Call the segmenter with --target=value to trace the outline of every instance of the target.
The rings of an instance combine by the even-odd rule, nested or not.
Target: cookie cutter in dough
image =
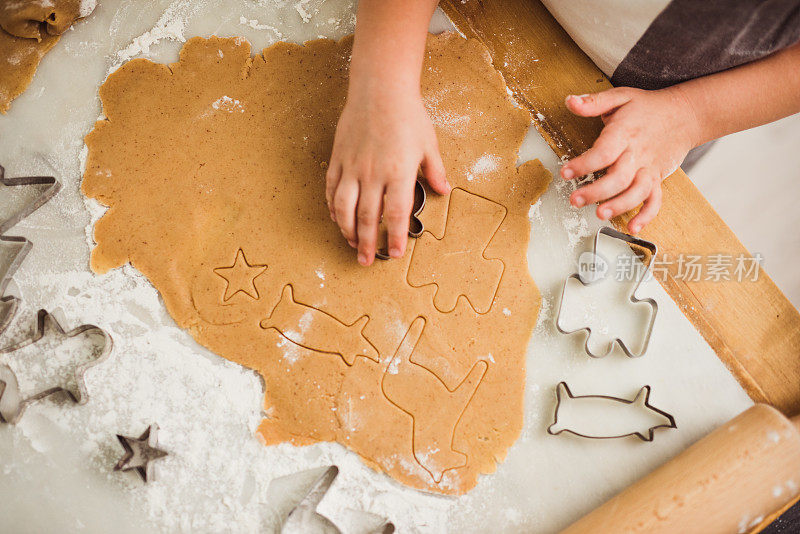
[[[654,437],[654,431],[659,428],[678,428],[674,416],[669,413],[654,407],[649,402],[650,393],[652,389],[650,385],[644,385],[632,400],[606,395],[594,395],[574,396],[565,381],[561,381],[557,386],[556,393],[557,400],[555,410],[554,421],[547,429],[548,434],[557,435],[566,432],[583,438],[594,439],[614,439],[635,436],[644,441],[652,442]],[[605,410],[634,409],[649,410],[662,417],[665,422],[661,424],[650,426],[646,429],[607,435],[592,435],[585,431],[560,424],[559,414],[567,404],[586,403],[584,402],[603,403]]]
[[[115,471],[120,471],[136,470],[139,474],[145,483],[149,480],[153,480],[153,466],[151,462],[168,455],[166,451],[158,448],[158,441],[157,437],[158,427],[156,424],[151,424],[139,438],[124,436],[117,434],[118,439],[125,451],[122,457],[114,467]]]
[[[321,474],[306,493],[302,500],[290,511],[280,530],[281,534],[303,534],[311,532],[320,533],[341,534],[341,530],[329,519],[316,511],[318,506],[338,475],[339,469],[335,466],[329,466]],[[390,521],[382,521],[381,525],[369,531],[374,534],[392,534],[396,529]]]
[[[6,178],[4,166],[0,166],[0,190],[13,187],[37,186],[41,191],[28,203],[18,207],[14,195],[3,193],[0,197],[0,334],[4,331],[15,315],[19,302],[16,297],[3,295],[11,277],[22,262],[32,246],[31,242],[21,237],[1,236],[8,230],[45,203],[60,190],[60,184],[54,177],[42,176],[11,178]]]
[[[578,280],[583,286],[587,286],[600,280],[595,271],[585,275],[581,272],[570,275],[563,284],[556,321],[556,328],[563,334],[571,334],[583,331],[587,332],[584,348],[586,353],[593,358],[601,358],[610,354],[613,349],[614,343],[618,344],[627,356],[632,358],[644,356],[648,348],[658,310],[658,304],[654,299],[649,297],[641,299],[637,298],[636,294],[642,282],[648,277],[658,250],[657,245],[649,241],[620,232],[610,227],[601,227],[597,232],[594,239],[592,254],[592,258],[598,258],[597,249],[600,235],[605,235],[648,250],[652,258],[646,263],[645,268],[630,295],[629,300],[633,303],[644,302],[650,305],[652,312],[646,329],[641,351],[637,353],[632,352],[621,338],[617,337],[607,344],[607,348],[602,354],[595,353],[590,349],[589,342],[591,335],[591,327],[587,326],[569,330],[562,327],[560,321],[569,280],[573,278]]]
[[[413,209],[409,219],[409,230],[408,235],[413,238],[417,238],[421,236],[424,230],[424,226],[419,217],[425,205],[427,195],[424,187],[418,179],[415,184]],[[384,260],[389,260],[390,256],[387,250],[379,248],[376,252],[376,258]]]
[[[0,422],[14,424],[19,421],[28,405],[34,402],[56,393],[63,392],[74,402],[80,404],[85,404],[89,398],[84,378],[87,370],[105,360],[112,350],[113,341],[109,334],[97,326],[88,324],[79,326],[67,332],[63,328],[59,322],[48,312],[42,309],[38,312],[36,325],[34,334],[29,338],[5,348],[0,348],[0,355],[12,353],[16,351],[35,344],[44,338],[46,333],[52,332],[66,340],[88,332],[99,334],[103,339],[102,349],[97,357],[86,363],[77,366],[74,372],[74,377],[77,388],[76,394],[62,386],[52,386],[27,397],[22,396],[16,374],[8,365],[0,364]]]

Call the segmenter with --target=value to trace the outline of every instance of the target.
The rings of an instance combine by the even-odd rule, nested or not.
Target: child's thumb
[[[630,92],[625,88],[615,88],[597,93],[580,95],[570,95],[566,97],[565,102],[568,109],[577,115],[586,117],[602,115],[609,112],[630,101],[631,97]]]
[[[427,152],[421,164],[421,168],[423,176],[432,189],[439,194],[444,195],[450,193],[451,187],[447,181],[445,168],[439,152],[437,148],[433,148]]]

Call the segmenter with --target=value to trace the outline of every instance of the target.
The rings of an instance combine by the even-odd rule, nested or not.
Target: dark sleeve
[[[800,0],[673,0],[656,18],[614,71],[611,81],[615,86],[628,86],[646,89],[658,89],[691,79],[721,71],[756,60],[800,41]]]

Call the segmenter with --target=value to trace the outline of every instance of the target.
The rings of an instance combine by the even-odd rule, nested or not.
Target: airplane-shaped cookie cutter
[[[289,512],[280,529],[280,534],[302,534],[313,532],[341,533],[342,531],[329,519],[317,511],[318,506],[338,475],[339,471],[338,466],[332,465],[326,468],[309,489],[301,501]],[[370,534],[392,534],[395,530],[394,524],[384,519],[382,524],[374,530],[370,530]]]
[[[60,190],[61,184],[52,176],[38,176],[11,178],[5,178],[5,168],[0,164],[0,191],[7,187],[28,186],[43,186],[39,194],[34,197],[30,202],[16,210],[6,219],[2,218],[4,199],[0,196],[0,334],[9,325],[15,314],[19,303],[17,297],[3,295],[12,276],[24,259],[33,244],[23,237],[7,236],[2,236],[5,232],[43,205]]]
[[[587,326],[571,330],[563,328],[560,323],[567,286],[571,278],[577,279],[584,287],[596,282],[601,278],[583,276],[583,273],[575,273],[567,277],[563,285],[555,324],[558,331],[564,334],[571,334],[583,331],[587,332],[584,348],[586,353],[593,358],[603,358],[612,352],[615,343],[617,343],[628,357],[634,358],[643,356],[648,348],[658,310],[658,303],[652,298],[637,298],[636,294],[643,281],[647,279],[658,251],[657,244],[616,230],[610,227],[601,227],[595,235],[592,253],[594,258],[598,257],[597,250],[600,236],[605,235],[648,250],[651,254],[650,261],[646,263],[645,268],[631,293],[629,298],[632,303],[644,302],[650,305],[652,312],[645,334],[643,344],[640,352],[634,354],[621,338],[617,337],[609,343],[605,352],[597,354],[592,351],[589,345],[589,340],[591,336],[591,327]]]
[[[418,217],[424,208],[426,201],[426,190],[418,179],[415,184],[413,209],[409,219],[409,229],[408,233],[409,237],[416,238],[420,237],[424,230],[424,225]],[[375,257],[384,260],[389,260],[390,256],[387,250],[383,249],[377,249]]]

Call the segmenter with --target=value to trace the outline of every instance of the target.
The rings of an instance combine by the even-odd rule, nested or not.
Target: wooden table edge
[[[502,75],[515,99],[531,113],[534,124],[559,157],[571,157],[582,152],[593,143],[602,127],[599,120],[574,117],[566,110],[563,101],[565,95],[597,91],[612,87],[609,81],[540,3],[527,0],[490,0],[476,1],[442,0],[440,5],[459,31],[467,37],[479,40],[489,49],[495,66]],[[800,412],[800,314],[762,269],[758,281],[687,281],[673,268],[658,280],[754,401],[769,403],[790,416]],[[710,254],[751,255],[682,171],[678,170],[663,182],[664,204],[658,217],[639,234],[658,244],[662,255]],[[614,219],[613,224],[623,231],[632,213]],[[548,83],[538,83],[545,76]]]

